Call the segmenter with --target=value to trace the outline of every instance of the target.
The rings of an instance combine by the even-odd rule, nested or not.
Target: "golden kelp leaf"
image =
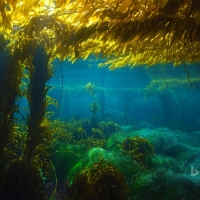
[[[15,10],[18,0],[6,0],[8,4],[12,6],[13,8],[13,10]]]
[[[0,0],[0,9],[2,9],[3,8],[5,4],[5,0]]]
[[[56,3],[56,8],[58,8],[62,6],[63,2],[63,0],[57,0]]]
[[[59,108],[59,103],[56,101],[57,100],[49,96],[47,96],[46,99],[48,105],[52,105],[56,107],[57,108]]]
[[[25,34],[29,36],[30,38],[32,36],[33,32],[35,29],[35,19],[33,19],[29,22],[28,26],[24,29]]]
[[[24,15],[28,17],[28,15],[30,11],[34,6],[38,4],[40,0],[25,0],[24,11]]]
[[[129,6],[131,2],[130,0],[122,0],[122,2],[119,6],[118,8],[118,12],[123,12],[127,10],[128,10]]]
[[[15,8],[14,14],[6,8],[2,11],[2,18],[4,20],[0,22],[0,31],[4,32],[6,39],[18,41],[16,46],[13,42],[9,45],[13,53],[15,48],[22,49],[23,55],[27,47],[23,43],[26,36],[31,43],[34,38],[34,45],[42,44],[51,56],[51,60],[57,56],[63,60],[67,58],[74,61],[81,57],[85,59],[92,54],[97,56],[101,55],[105,57],[114,59],[113,69],[125,65],[147,64],[151,65],[160,62],[172,62],[179,63],[184,61],[193,62],[197,62],[200,42],[199,30],[200,18],[200,7],[196,0],[111,0],[107,1],[93,0],[78,0],[74,1],[66,0],[57,0],[59,1],[47,0],[24,0],[20,1],[14,0],[0,0],[0,8],[3,9],[6,2],[11,8]],[[14,25],[17,24],[20,30],[10,34],[3,25],[11,28],[12,20]]]
[[[70,3],[70,0],[56,0],[56,8],[59,8]]]
[[[11,27],[10,19],[7,17],[5,9],[5,1],[4,0],[0,0],[0,9],[2,18],[5,26],[11,30],[12,30],[12,25]]]
[[[161,0],[159,3],[160,7],[163,8],[164,8],[166,4],[167,4],[169,0]]]

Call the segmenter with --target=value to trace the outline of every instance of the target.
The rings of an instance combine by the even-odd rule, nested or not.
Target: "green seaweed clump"
[[[146,163],[146,158],[150,157],[154,155],[154,148],[147,139],[138,137],[139,136],[136,136],[132,138],[126,138],[126,139],[122,141],[121,148],[123,151],[125,153],[129,155],[141,165],[144,166],[148,163]]]
[[[68,198],[68,200],[78,200],[76,199],[83,200],[114,200],[112,199],[119,200],[126,200],[128,199],[127,194],[128,191],[129,193],[129,189],[124,178],[123,174],[113,165],[105,161],[104,162],[102,158],[101,159],[99,163],[95,163],[91,168],[86,168],[79,174],[75,177],[71,186],[70,187],[70,192]]]
[[[88,91],[93,97],[95,94],[95,85],[90,82],[88,82],[85,87],[86,91]]]
[[[98,104],[95,100],[94,98],[94,102],[93,100],[92,104],[90,104],[90,110],[92,113],[91,124],[92,122],[93,127],[97,127],[98,125],[98,124],[95,118],[96,114],[99,110],[100,108]]]
[[[72,133],[73,137],[73,138],[75,141],[79,141],[85,139],[87,139],[87,135],[85,130],[83,128],[79,127],[77,128],[75,128]]]
[[[105,139],[105,135],[104,134],[100,129],[96,128],[92,128],[92,136],[95,138],[101,139]]]
[[[24,200],[28,200],[26,199],[33,200],[37,199],[39,200],[43,200],[45,195],[44,193],[43,180],[42,181],[41,176],[40,172],[33,163],[22,160],[16,160],[9,166],[8,170],[3,179],[3,184],[2,195],[1,199],[8,200],[13,200],[17,199]]]
[[[103,132],[107,137],[115,133],[116,132],[121,131],[122,129],[120,126],[115,123],[111,121],[109,122],[105,122],[101,124],[100,125],[101,129]]]

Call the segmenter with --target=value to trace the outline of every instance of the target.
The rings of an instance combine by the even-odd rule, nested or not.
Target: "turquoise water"
[[[196,80],[191,84],[188,80],[187,74],[182,65],[175,68],[170,65],[162,65],[149,68],[145,68],[145,66],[133,68],[134,69],[126,68],[118,69],[111,71],[106,68],[98,68],[98,62],[94,60],[84,61],[79,60],[73,64],[66,62],[62,62],[62,73],[61,70],[61,64],[58,60],[53,63],[55,75],[48,84],[56,87],[49,92],[49,95],[57,100],[60,104],[60,109],[51,108],[55,113],[55,118],[68,119],[73,118],[78,119],[91,117],[91,113],[88,105],[92,103],[93,99],[92,95],[85,90],[85,86],[90,82],[95,85],[95,101],[99,104],[100,108],[96,116],[99,121],[113,121],[122,125],[144,126],[155,127],[159,127],[163,126],[172,129],[178,129],[188,131],[194,131],[199,129],[200,104],[199,103],[200,97],[199,92],[200,86]],[[198,78],[199,74],[198,70],[196,66],[188,66],[191,83],[194,78]],[[151,92],[148,87],[154,79],[159,81],[151,87]]]

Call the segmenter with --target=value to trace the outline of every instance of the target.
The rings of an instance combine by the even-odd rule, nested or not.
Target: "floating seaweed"
[[[100,2],[97,0],[89,1],[85,0],[69,1],[28,1],[28,0],[14,1],[8,0],[6,5],[4,0],[1,1],[1,22],[0,31],[5,32],[6,39],[17,41],[21,38],[20,41],[34,37],[38,42],[44,41],[46,46],[52,53],[52,58],[59,57],[61,61],[67,59],[73,62],[80,58],[86,59],[90,54],[111,58],[104,63],[102,63],[98,66],[110,66],[110,69],[114,69],[129,65],[131,67],[144,64],[150,66],[160,63],[173,63],[175,66],[186,63],[197,63],[199,60],[199,22],[200,8],[196,0],[172,1],[171,0],[161,1],[148,0],[136,2],[131,0],[125,0],[119,1],[113,0]],[[18,30],[11,34],[12,24],[17,24]],[[11,8],[6,10],[6,6]]]

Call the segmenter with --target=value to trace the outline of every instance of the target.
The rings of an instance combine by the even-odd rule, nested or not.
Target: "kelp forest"
[[[157,200],[163,199],[168,200],[182,199],[193,200],[200,199],[200,182],[196,173],[199,166],[200,116],[199,98],[200,80],[200,3],[196,0],[12,0],[0,0],[0,157],[0,199],[5,200],[138,200],[150,199]],[[141,75],[138,79],[131,77],[135,68],[142,68],[144,74],[148,71],[148,83],[139,87],[130,87],[126,85],[129,80],[137,82],[144,81]],[[95,75],[87,71],[82,72],[81,66],[88,62],[89,69],[96,65],[98,75],[104,78],[98,84],[88,79]],[[77,72],[84,81],[75,85],[66,84],[66,76],[72,69]],[[118,87],[116,79],[115,88],[111,88],[114,78],[109,79],[109,83],[104,81],[112,71],[117,78],[126,73],[123,88]],[[171,76],[162,81],[162,74],[170,68],[171,72],[182,69],[176,78]],[[149,119],[144,118],[143,112],[155,112]],[[59,85],[52,81],[60,70]],[[192,125],[188,125],[191,117]],[[68,71],[67,65],[72,66]],[[75,67],[78,62],[80,67]],[[104,74],[99,74],[105,69]],[[60,91],[57,96],[55,91]],[[154,66],[157,71],[153,72]]]

